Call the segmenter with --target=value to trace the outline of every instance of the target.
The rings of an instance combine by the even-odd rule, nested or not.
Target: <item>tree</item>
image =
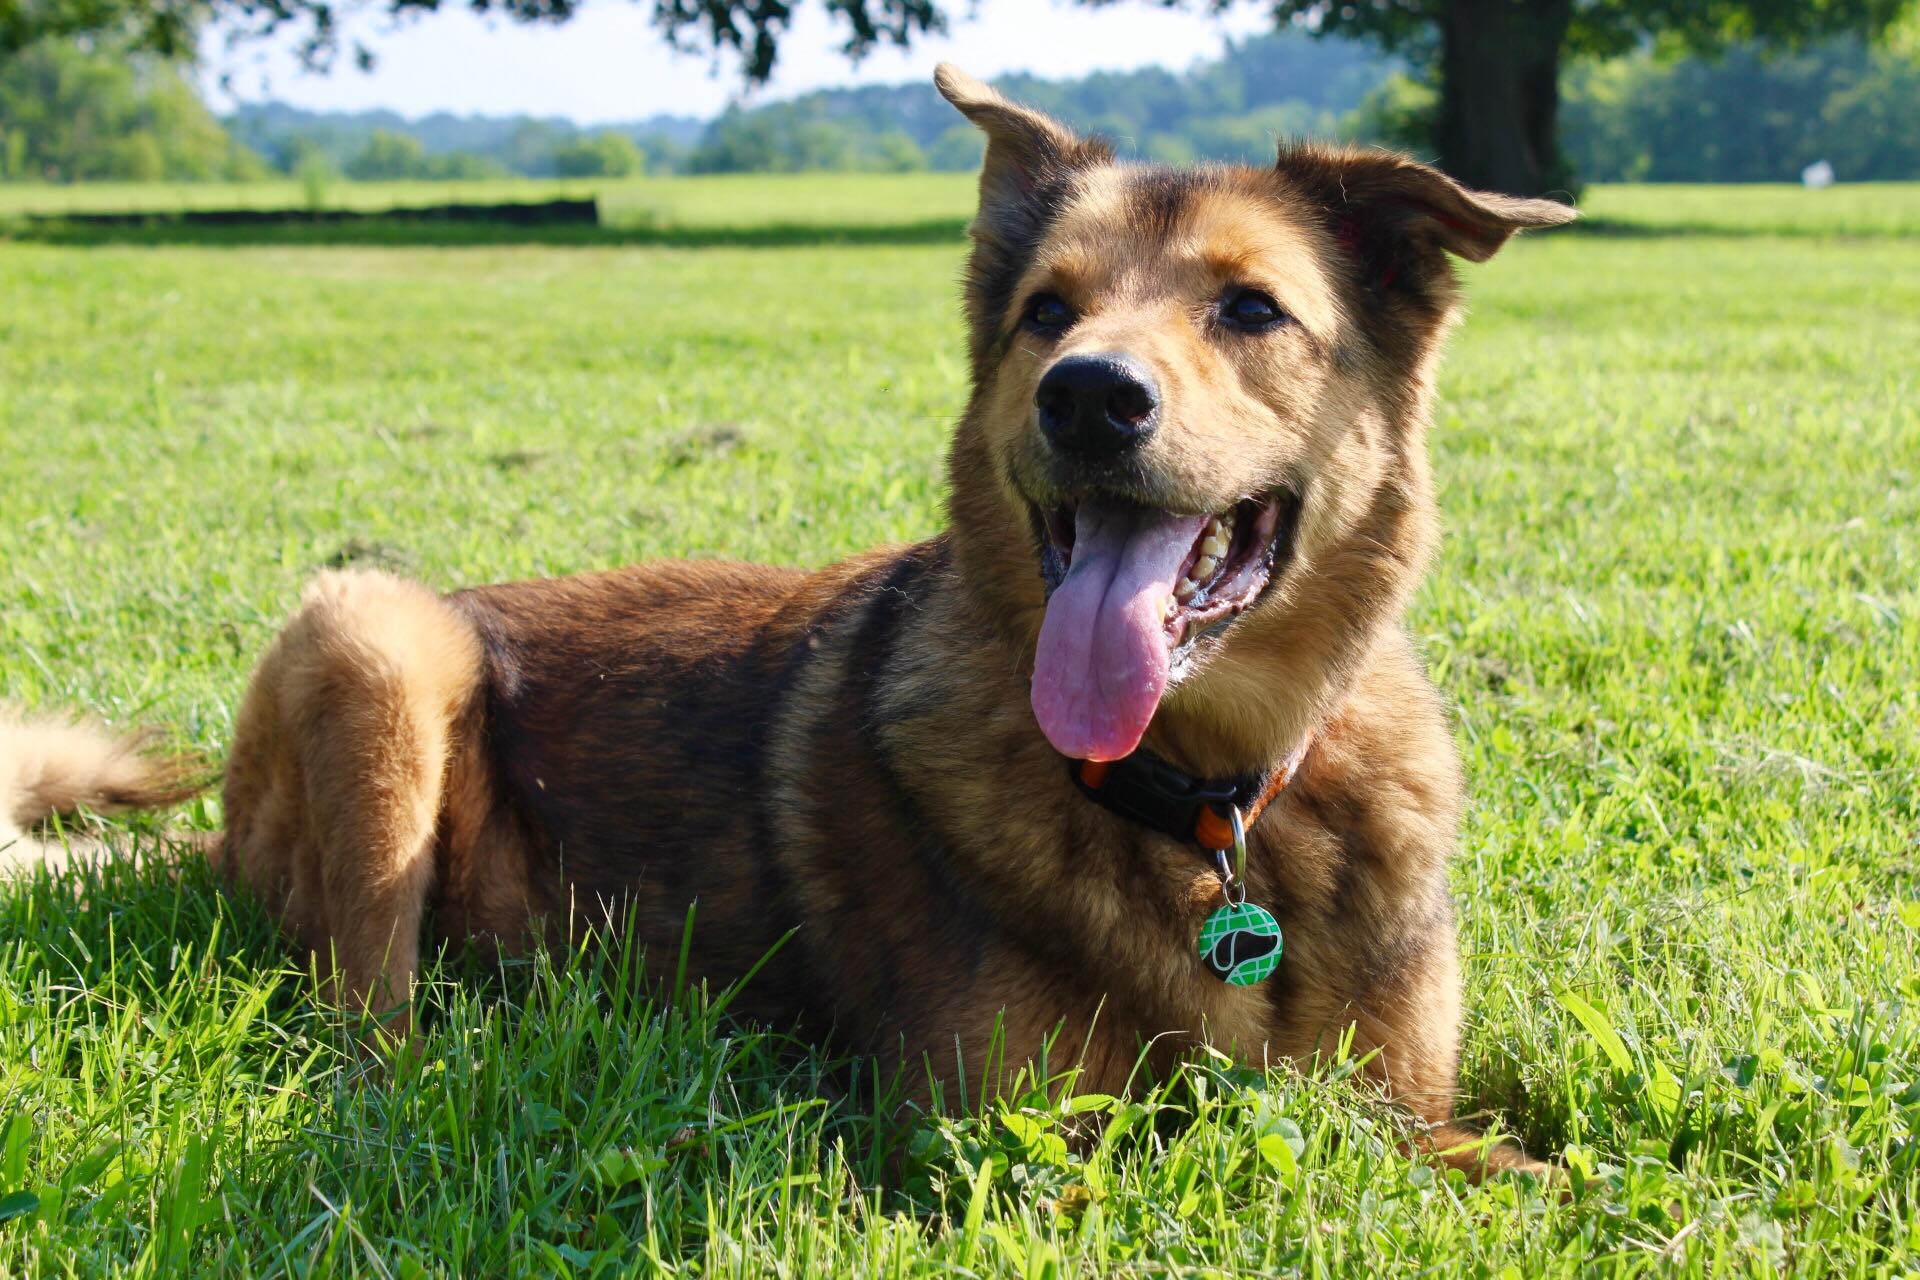
[[[863,166],[882,172],[904,173],[925,170],[928,166],[925,154],[911,136],[900,130],[888,130],[873,138],[866,157],[867,163]]]
[[[1752,45],[1737,45],[1714,59],[1661,59],[1644,53],[1576,69],[1565,79],[1562,135],[1565,146],[1582,174],[1603,181],[1794,181],[1806,165],[1826,159],[1843,181],[1909,179],[1920,174],[1920,133],[1909,122],[1920,121],[1920,62],[1852,39],[1839,39],[1768,57]]]
[[[357,153],[348,159],[343,168],[347,176],[358,181],[401,180],[420,177],[427,163],[423,145],[412,136],[394,131],[382,129],[374,132]]]
[[[207,0],[0,0],[0,65],[38,41],[68,37],[104,37],[131,53],[156,53],[170,60],[192,54],[199,25],[206,15]],[[248,0],[233,0],[235,9],[244,6]]]
[[[645,158],[638,146],[628,137],[617,133],[604,132],[570,139],[557,145],[551,154],[551,163],[554,173],[561,177],[635,177],[645,171]]]
[[[505,171],[496,163],[484,157],[460,152],[429,154],[419,139],[410,134],[380,127],[372,131],[342,165],[346,176],[358,181],[451,180],[481,180],[502,177]]]
[[[688,170],[700,173],[842,171],[904,172],[928,168],[927,156],[911,135],[897,128],[879,128],[857,114],[834,114],[827,109],[828,94],[813,94],[793,101],[776,103],[750,111],[733,108],[714,121],[688,159]]]
[[[1443,168],[1470,186],[1533,195],[1567,190],[1573,183],[1559,151],[1558,120],[1563,63],[1575,56],[1614,56],[1658,42],[1704,53],[1744,39],[1793,46],[1833,33],[1856,32],[1877,37],[1913,9],[1912,0],[1370,0],[1272,0],[1276,20],[1300,23],[1317,33],[1367,37],[1427,68],[1439,89],[1431,140]]]
[[[1439,90],[1431,139],[1442,166],[1470,185],[1528,195],[1566,189],[1571,178],[1560,158],[1557,132],[1562,68],[1571,57],[1616,55],[1659,42],[1700,52],[1751,39],[1790,47],[1832,34],[1882,35],[1920,0],[1265,0],[1279,24],[1373,40],[1424,68]],[[44,33],[115,32],[157,48],[189,46],[197,20],[216,13],[234,30],[260,32],[295,26],[314,65],[326,66],[339,51],[338,12],[349,0],[0,0],[0,59]],[[650,0],[654,23],[679,49],[738,52],[748,82],[766,81],[800,0]],[[883,43],[904,46],[920,35],[944,31],[949,0],[817,0],[846,33],[842,51],[854,59]],[[456,5],[525,22],[561,22],[573,17],[582,0],[373,0],[373,6],[399,17]],[[1162,5],[1221,10],[1234,0],[1158,0]],[[1138,102],[1114,104],[1138,115]],[[355,56],[364,63],[372,54],[356,46]],[[1114,0],[1079,0],[1095,7]]]
[[[978,129],[969,124],[958,124],[942,132],[926,152],[930,167],[938,171],[963,172],[979,169],[984,154],[984,138]]]
[[[156,180],[204,180],[246,178],[265,173],[264,163],[230,138],[173,65],[150,55],[131,55],[113,46],[85,48],[73,38],[41,41],[17,56],[0,62],[0,179],[69,181],[89,179]]]
[[[340,16],[364,8],[357,0],[0,0],[0,63],[39,39],[54,36],[111,34],[140,49],[175,56],[192,53],[201,23],[218,16],[237,38],[289,29],[299,33],[302,54],[311,66],[326,70],[340,53]],[[780,42],[802,0],[650,0],[655,24],[675,47],[702,52],[732,51],[740,55],[747,81],[762,84],[772,73]],[[856,60],[883,43],[905,48],[916,36],[945,31],[944,0],[819,0],[826,12],[845,31],[841,52]],[[575,16],[582,0],[378,0],[370,6],[398,18],[456,7],[526,23],[560,23]],[[372,62],[372,51],[355,44],[352,56],[363,65]]]

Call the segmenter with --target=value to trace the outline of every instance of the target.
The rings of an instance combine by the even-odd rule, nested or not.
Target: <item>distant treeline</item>
[[[43,44],[0,64],[0,177],[50,180],[243,178],[276,171],[316,178],[413,179],[747,172],[968,170],[979,162],[980,140],[926,84],[826,90],[762,106],[733,108],[712,121],[672,115],[589,129],[551,118],[431,116],[411,121],[391,112],[313,113],[279,104],[247,106],[222,122],[213,119],[177,68],[94,49]],[[1587,181],[1791,181],[1807,163],[1826,158],[1842,180],[1920,179],[1920,62],[1842,39],[1788,54],[1738,47],[1713,60],[1641,54],[1572,68],[1564,84],[1562,133],[1572,171]],[[1057,81],[1017,75],[1000,82],[1013,95],[1115,140],[1123,152],[1155,160],[1263,160],[1281,138],[1311,136],[1386,143],[1423,151],[1434,94],[1370,46],[1283,31],[1230,44],[1222,57],[1179,72],[1151,69]]]
[[[658,116],[628,124],[585,128],[560,118],[460,116],[441,112],[412,121],[391,111],[313,112],[278,103],[244,105],[224,122],[234,137],[280,171],[291,173],[318,161],[349,177],[404,178],[531,176],[627,176],[647,170],[672,172],[703,134],[708,122],[691,116]]]
[[[274,168],[290,173],[319,159],[349,177],[439,177],[621,175],[634,172],[963,171],[979,163],[980,139],[927,84],[832,89],[762,106],[731,109],[710,122],[673,115],[589,128],[552,118],[431,116],[412,122],[391,112],[313,113],[278,104],[244,106],[225,122],[233,136]],[[1332,134],[1394,70],[1396,65],[1363,46],[1284,32],[1235,43],[1221,59],[1178,73],[1155,69],[1055,82],[1017,75],[1002,82],[1010,91],[1145,153],[1172,160],[1259,154],[1280,134]],[[401,138],[418,144],[408,156]]]
[[[1177,73],[1154,68],[1057,81],[1017,74],[998,81],[1003,90],[1088,130],[1112,137],[1124,151],[1160,160],[1255,159],[1270,155],[1279,137],[1347,135],[1367,99],[1393,75],[1398,64],[1361,45],[1285,31],[1230,44],[1222,58]],[[685,162],[695,172],[831,169],[972,169],[981,157],[980,135],[926,84],[819,91],[787,102],[728,112],[711,123]]]

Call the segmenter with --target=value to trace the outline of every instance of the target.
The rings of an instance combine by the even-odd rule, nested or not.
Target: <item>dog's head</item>
[[[1575,216],[1565,205],[1469,192],[1436,170],[1381,150],[1286,147],[1272,168],[1171,169],[1117,164],[1109,149],[943,65],[937,88],[988,136],[966,288],[974,392],[953,447],[953,523],[963,569],[1033,661],[1033,706],[1043,732],[1063,755],[1100,760],[1128,755],[1148,728],[1192,711],[1262,751],[1256,726],[1311,713],[1289,703],[1316,696],[1404,604],[1435,539],[1423,435],[1437,350],[1458,306],[1448,253],[1481,262],[1521,228],[1559,225]]]

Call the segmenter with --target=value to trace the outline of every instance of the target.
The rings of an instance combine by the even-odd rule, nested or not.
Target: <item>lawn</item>
[[[809,174],[778,177],[731,175],[623,180],[587,179],[514,179],[474,182],[334,182],[322,189],[321,208],[363,212],[462,202],[501,203],[595,198],[602,224],[587,239],[605,244],[676,237],[769,239],[788,229],[794,239],[817,241],[824,238],[950,239],[959,234],[971,212],[975,180],[972,174],[869,175]],[[128,183],[70,185],[0,184],[0,224],[30,216],[144,213],[160,215],[220,209],[305,210],[311,202],[300,183],[284,180],[249,184],[168,185]],[[428,232],[437,241],[452,235],[525,238],[525,231],[435,227]],[[283,228],[279,238],[302,239],[300,228]],[[324,234],[338,240],[343,229],[330,226]],[[533,233],[532,239],[552,239],[551,230]]]
[[[462,202],[499,203],[595,198],[602,225],[587,240],[597,243],[853,240],[932,240],[955,236],[972,212],[974,177],[970,174],[869,175],[807,174],[782,176],[737,175],[628,179],[515,179],[467,182],[331,182],[320,193],[323,208],[368,211]],[[1876,237],[1920,234],[1920,184],[1849,184],[1816,193],[1781,185],[1617,185],[1594,188],[1582,200],[1590,230],[1626,235],[1708,232],[1731,236],[1838,235]],[[0,228],[30,216],[145,213],[161,216],[195,210],[307,208],[309,194],[294,180],[243,184],[0,184]],[[278,229],[277,240],[380,240],[380,229],[355,231],[334,226],[316,233],[295,227]],[[490,238],[551,240],[578,230],[523,232],[494,229]],[[472,228],[434,227],[424,233],[432,241],[487,236]],[[118,233],[115,239],[178,240],[180,235]],[[235,235],[223,229],[193,239],[222,241]],[[245,242],[263,237],[258,229],[238,233]]]
[[[1566,1198],[1514,1180],[1471,1189],[1393,1153],[1393,1119],[1348,1084],[1349,1060],[1258,1079],[1218,1062],[1124,1104],[1090,1152],[1060,1143],[1062,1111],[1030,1100],[896,1130],[846,1085],[860,1066],[810,1055],[696,997],[663,1014],[635,990],[629,958],[596,950],[507,966],[450,955],[431,972],[427,1052],[391,1075],[369,1075],[256,908],[224,898],[191,860],[0,889],[0,1274],[621,1275],[673,1268],[732,1274],[1027,1274],[1902,1275],[1920,1264],[1920,461],[1920,188],[1640,188],[1591,192],[1601,230],[1540,236],[1467,273],[1473,309],[1446,366],[1434,448],[1449,537],[1410,621],[1455,709],[1473,797],[1455,876],[1469,991],[1462,1086],[1478,1109],[1569,1169]],[[422,233],[219,239],[17,231],[0,260],[0,699],[150,725],[216,758],[229,742],[243,675],[308,576],[327,564],[380,564],[446,586],[673,554],[814,563],[939,527],[941,443],[965,386],[956,295],[966,185],[944,177],[631,183],[632,216],[593,236],[435,245]],[[220,820],[215,804],[118,829],[126,849]],[[50,207],[45,191],[0,189],[0,212]]]

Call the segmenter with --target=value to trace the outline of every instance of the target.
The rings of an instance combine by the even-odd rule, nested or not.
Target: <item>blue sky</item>
[[[380,60],[370,74],[343,63],[325,77],[302,71],[286,38],[225,50],[217,30],[203,45],[203,79],[217,107],[272,98],[315,109],[390,108],[413,117],[442,109],[462,113],[559,115],[584,123],[634,119],[662,112],[711,116],[741,91],[737,62],[673,52],[647,21],[651,6],[634,0],[585,0],[575,19],[558,27],[525,27],[454,10],[398,22],[365,14],[347,19],[343,30],[369,44]],[[788,96],[819,87],[852,83],[891,83],[928,77],[935,63],[946,58],[983,77],[1019,70],[1059,77],[1155,64],[1177,69],[1218,52],[1225,38],[1267,28],[1264,6],[1242,3],[1221,16],[1169,10],[1134,0],[1095,10],[1056,0],[979,0],[969,17],[967,0],[952,0],[950,34],[902,52],[886,48],[853,68],[837,53],[835,31],[816,3],[806,2],[785,43],[774,81],[755,100]],[[219,89],[222,74],[230,79],[232,93]]]

